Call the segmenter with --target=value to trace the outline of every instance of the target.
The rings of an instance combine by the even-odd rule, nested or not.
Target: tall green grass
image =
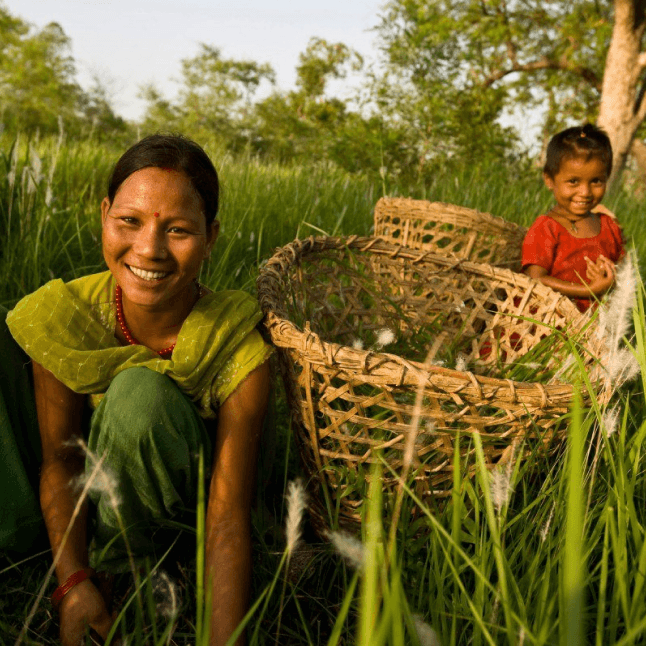
[[[477,435],[460,437],[476,447],[476,478],[468,478],[456,448],[452,497],[434,509],[423,505],[406,482],[398,526],[390,527],[375,476],[367,497],[363,544],[354,546],[362,555],[349,566],[340,553],[313,533],[305,518],[304,541],[288,553],[282,529],[288,517],[284,502],[286,482],[299,474],[284,397],[278,397],[275,447],[267,446],[254,516],[253,598],[246,624],[250,644],[472,645],[525,644],[646,644],[646,478],[644,466],[646,357],[644,291],[642,286],[633,314],[634,348],[642,376],[615,395],[615,423],[608,407],[575,408],[566,443],[556,459],[548,461],[538,453],[516,462],[505,472],[488,472]],[[0,303],[8,305],[53,277],[72,278],[101,268],[99,206],[117,151],[101,150],[90,142],[74,143],[54,139],[6,145],[0,153]],[[214,288],[252,287],[259,263],[278,247],[299,235],[369,233],[374,204],[383,191],[382,184],[326,166],[280,167],[213,154],[223,186],[221,237],[202,279]],[[114,633],[135,644],[203,644],[205,591],[201,588],[201,523],[197,522],[197,549],[177,567],[174,587],[159,585],[158,571],[175,568],[172,555],[149,565],[149,575],[133,586],[126,577],[120,581],[122,611]],[[466,166],[437,174],[426,186],[402,187],[385,178],[386,192],[462,204],[527,224],[550,203],[536,169],[517,169],[513,178],[505,168]],[[0,566],[0,643],[15,642],[41,585],[55,586],[45,578],[52,557],[47,554],[18,563],[5,557]],[[606,199],[641,255],[645,241],[638,236],[643,203],[620,191]],[[56,621],[45,602],[41,602],[21,644],[56,644]],[[414,503],[422,510],[412,523],[410,511]],[[173,611],[167,611],[172,589]]]

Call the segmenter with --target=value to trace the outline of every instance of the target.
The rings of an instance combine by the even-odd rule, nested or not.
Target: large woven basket
[[[521,450],[549,454],[559,446],[575,387],[548,374],[564,363],[574,341],[587,366],[592,369],[602,348],[571,301],[539,283],[511,271],[384,243],[379,238],[312,238],[283,246],[261,269],[257,285],[266,326],[279,355],[298,442],[312,490],[310,507],[317,527],[329,524],[322,489],[326,489],[341,525],[351,526],[360,519],[364,483],[372,464],[383,459],[397,473],[401,472],[404,448],[416,411],[421,414],[412,466],[415,490],[423,500],[440,499],[450,494],[456,437],[460,434],[460,453],[469,473],[474,469],[472,434],[479,432],[489,466]],[[382,482],[386,493],[395,487],[398,479],[385,469]],[[531,355],[543,352],[544,374],[537,376]],[[524,374],[534,375],[532,382],[514,380]]]
[[[505,267],[519,271],[520,267],[522,242],[526,233],[526,228],[493,215],[464,207],[438,202],[431,202],[406,198],[392,198],[384,197],[377,202],[374,214],[374,235],[394,244],[450,255],[463,259]]]

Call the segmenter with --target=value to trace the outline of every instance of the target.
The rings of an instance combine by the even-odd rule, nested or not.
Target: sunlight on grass
[[[402,495],[392,524],[394,501],[382,495],[377,470],[355,485],[364,494],[362,535],[344,545],[343,537],[321,538],[306,521],[302,540],[290,551],[285,544],[283,498],[287,482],[299,474],[284,395],[278,389],[274,439],[267,435],[268,477],[258,484],[257,507],[254,511],[253,601],[242,626],[250,644],[466,645],[637,644],[646,641],[646,475],[643,465],[646,434],[646,334],[644,286],[640,282],[628,348],[639,364],[641,377],[624,385],[609,404],[573,408],[567,441],[549,461],[538,451],[514,462],[507,473],[491,473],[485,464],[480,436],[466,433],[456,438],[450,496],[426,504],[417,498],[411,477],[401,487]],[[9,306],[53,277],[67,280],[102,269],[99,208],[110,170],[120,151],[100,149],[93,143],[46,139],[29,142],[3,140],[0,155],[0,245],[1,304]],[[328,165],[282,167],[215,156],[222,180],[221,235],[201,280],[214,289],[244,288],[253,291],[259,265],[276,248],[298,236],[370,233],[373,207],[382,192],[381,181],[350,175]],[[198,546],[184,558],[172,583],[172,612],[161,612],[154,580],[171,564],[170,549],[160,562],[149,564],[139,580],[122,579],[119,618],[108,644],[126,636],[131,644],[207,644],[209,598],[203,585],[204,499],[199,500],[197,525],[182,529]],[[438,175],[428,186],[405,187],[387,183],[390,193],[443,201],[491,212],[527,226],[550,202],[536,168],[510,179],[503,170],[472,165],[447,176]],[[0,632],[11,644],[56,644],[56,622],[45,601],[36,598],[54,589],[47,570],[51,557],[38,556],[23,562],[1,561]],[[635,243],[638,260],[646,253],[646,241],[640,232],[643,203],[620,191],[605,200]],[[467,465],[460,456],[460,444],[474,446],[475,464]],[[334,499],[330,505],[329,529],[335,530]],[[354,549],[355,559],[344,557],[343,548]]]

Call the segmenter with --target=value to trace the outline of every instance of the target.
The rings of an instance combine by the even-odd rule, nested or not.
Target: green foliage
[[[64,129],[75,134],[92,130],[105,134],[126,131],[126,123],[113,113],[104,89],[98,81],[89,93],[84,92],[76,80],[76,68],[71,52],[71,41],[58,23],[52,22],[36,32],[21,19],[13,16],[0,4],[0,120],[5,130],[14,133],[20,131],[32,134],[36,132],[49,133]]]
[[[148,103],[143,124],[145,130],[152,131],[160,129],[180,131],[191,134],[195,137],[215,136],[222,142],[234,142],[249,126],[252,99],[262,82],[275,83],[275,74],[270,65],[223,58],[219,49],[201,43],[199,52],[195,57],[182,60],[181,86],[176,103],[165,100],[154,86],[145,86],[140,94]]]
[[[386,54],[394,79],[380,90],[400,112],[402,104],[410,103],[410,108],[430,129],[439,118],[440,130],[460,151],[467,143],[459,138],[456,126],[461,122],[470,133],[469,137],[497,129],[491,123],[506,108],[548,107],[546,127],[551,132],[574,120],[594,119],[598,104],[605,59],[612,29],[612,3],[600,3],[589,0],[558,2],[503,0],[468,0],[457,3],[446,0],[394,0],[387,5],[378,28],[382,50]],[[401,81],[408,83],[402,95],[395,92]]]

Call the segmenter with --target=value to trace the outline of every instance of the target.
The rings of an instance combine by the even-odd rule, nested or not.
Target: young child
[[[555,135],[549,142],[543,174],[545,183],[554,195],[557,204],[546,214],[538,217],[527,232],[522,249],[522,269],[524,273],[574,300],[579,310],[585,311],[596,297],[601,297],[615,282],[615,263],[625,254],[621,231],[613,216],[599,205],[604,195],[612,166],[612,151],[609,138],[602,130],[591,124],[582,126],[569,128]]]

